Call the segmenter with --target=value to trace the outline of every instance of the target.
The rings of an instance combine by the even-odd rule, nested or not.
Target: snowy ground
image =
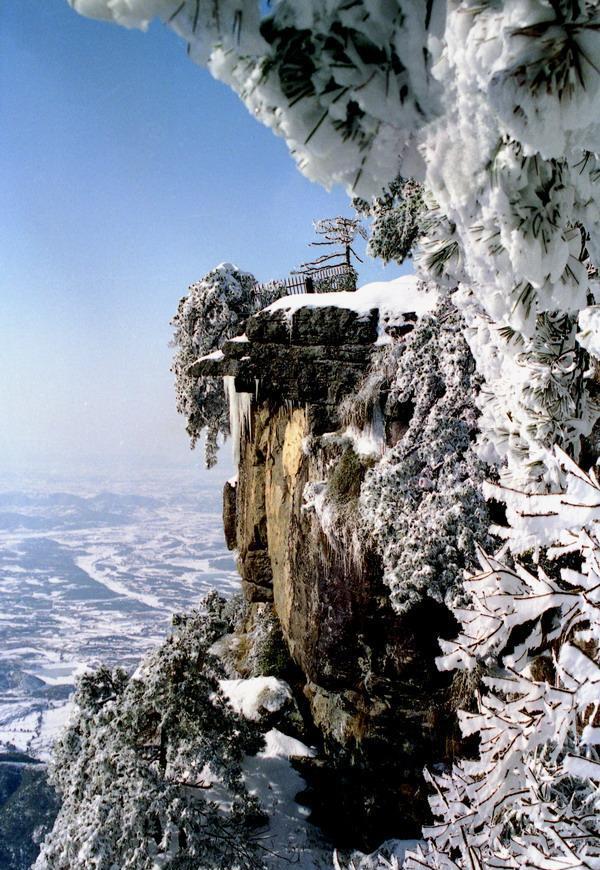
[[[68,700],[77,673],[83,666],[100,662],[132,668],[147,649],[164,639],[173,612],[192,608],[212,586],[227,594],[238,589],[239,581],[232,556],[226,549],[222,532],[220,483],[182,485],[182,481],[166,478],[153,486],[136,482],[101,492],[80,482],[63,492],[41,487],[17,491],[0,486],[0,749],[10,743],[43,759],[68,713]]]

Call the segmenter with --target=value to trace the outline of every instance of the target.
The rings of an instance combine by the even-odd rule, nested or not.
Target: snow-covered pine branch
[[[491,557],[480,551],[481,571],[465,581],[469,604],[454,611],[462,630],[455,641],[442,643],[442,669],[480,667],[485,674],[477,712],[459,714],[463,735],[480,735],[479,758],[461,761],[448,773],[428,777],[435,790],[431,803],[436,822],[425,830],[429,846],[407,859],[407,870],[423,867],[600,868],[600,521],[600,488],[594,475],[586,475],[560,450],[555,459],[562,464],[567,484],[563,494],[534,495],[495,488],[489,493],[505,501],[512,526],[506,533],[509,542],[518,553],[552,544],[546,555],[557,562],[545,570],[539,565],[524,566],[505,556]]]
[[[424,201],[422,185],[414,181],[398,178],[391,183],[386,191],[368,201],[358,198],[353,199],[353,206],[360,215],[371,218],[371,224],[367,251],[374,259],[380,259],[385,263],[394,262],[401,264],[411,255],[420,237],[425,233],[427,209]]]

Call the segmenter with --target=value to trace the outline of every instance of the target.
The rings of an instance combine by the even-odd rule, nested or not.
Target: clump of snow
[[[274,727],[265,736],[265,749],[259,755],[260,757],[271,758],[316,757],[316,749],[306,746],[302,741],[285,734]]]
[[[258,721],[267,714],[277,712],[292,700],[293,696],[289,685],[283,680],[270,676],[262,676],[245,679],[225,679],[220,681],[220,687],[229,702],[236,712],[253,721]]]
[[[579,312],[578,323],[580,331],[577,336],[578,342],[591,354],[600,358],[600,305],[595,305],[584,308]]]
[[[224,354],[222,350],[219,349],[200,357],[198,361],[205,361],[209,360],[218,361],[222,361],[224,358]]]

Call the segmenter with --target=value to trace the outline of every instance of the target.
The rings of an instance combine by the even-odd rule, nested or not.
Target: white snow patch
[[[423,841],[411,839],[407,840],[390,839],[381,844],[373,853],[369,854],[354,852],[349,859],[353,870],[400,870],[403,864],[406,853],[415,850],[418,845],[422,845]],[[337,851],[334,856],[334,870],[341,870],[347,866],[346,861],[341,861]]]
[[[246,783],[250,792],[258,797],[262,806],[269,815],[269,826],[260,840],[268,851],[263,855],[268,868],[278,868],[289,864],[299,870],[325,870],[331,868],[333,846],[324,838],[318,829],[307,821],[308,809],[298,804],[295,799],[296,795],[306,787],[305,781],[290,763],[289,759],[294,756],[312,757],[316,752],[300,741],[282,733],[274,728],[265,735],[265,750],[245,760],[243,766]]]
[[[248,719],[257,721],[267,713],[277,712],[293,697],[289,686],[285,681],[272,677],[256,677],[247,679],[225,679],[220,681],[220,687],[234,710]]]
[[[218,361],[222,361],[224,358],[224,354],[222,350],[219,349],[212,352],[201,357],[197,360],[198,362],[203,361],[211,360]]]
[[[577,336],[579,343],[591,354],[600,358],[600,305],[594,305],[585,308],[580,311],[578,317],[578,323],[580,330]]]
[[[265,736],[265,749],[260,755],[261,757],[272,758],[312,757],[316,757],[316,750],[311,747],[306,746],[302,741],[287,735],[277,729],[271,729]]]

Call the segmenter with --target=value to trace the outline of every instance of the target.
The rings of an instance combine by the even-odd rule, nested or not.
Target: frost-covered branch
[[[382,555],[384,575],[395,608],[403,612],[426,595],[440,601],[457,593],[465,567],[474,565],[476,543],[487,545],[489,518],[482,490],[485,468],[475,453],[473,444],[478,425],[475,403],[480,381],[474,370],[474,362],[463,336],[464,323],[455,308],[445,302],[434,312],[421,318],[413,330],[384,355],[368,378],[373,384],[378,402],[381,388],[385,385],[387,394],[386,413],[387,421],[396,419],[401,436],[367,475],[361,490],[360,504],[361,522]]]
[[[600,488],[594,476],[584,475],[566,455],[558,453],[568,483],[563,494],[534,495],[495,488],[492,494],[505,500],[512,526],[505,534],[518,552],[528,546],[555,544],[547,555],[558,562],[546,570],[534,565],[530,570],[504,556],[494,558],[480,553],[482,571],[466,580],[467,604],[454,612],[463,629],[455,641],[442,643],[442,669],[482,667],[486,674],[477,712],[459,714],[463,735],[480,735],[478,759],[460,761],[449,773],[428,778],[435,790],[431,803],[436,823],[425,830],[429,845],[406,861],[407,870],[419,867],[600,868],[600,585]],[[560,567],[568,554],[572,567]]]
[[[187,418],[186,428],[193,448],[201,434],[205,433],[205,454],[207,467],[211,467],[216,461],[219,437],[226,438],[230,432],[229,409],[221,378],[196,377],[191,368],[198,359],[218,351],[226,340],[240,335],[249,316],[274,301],[283,291],[276,283],[259,289],[253,276],[240,270],[232,264],[225,263],[218,266],[189,288],[188,294],[180,300],[177,313],[173,319],[174,333],[172,345],[176,348],[171,369],[175,375],[177,410]]]

